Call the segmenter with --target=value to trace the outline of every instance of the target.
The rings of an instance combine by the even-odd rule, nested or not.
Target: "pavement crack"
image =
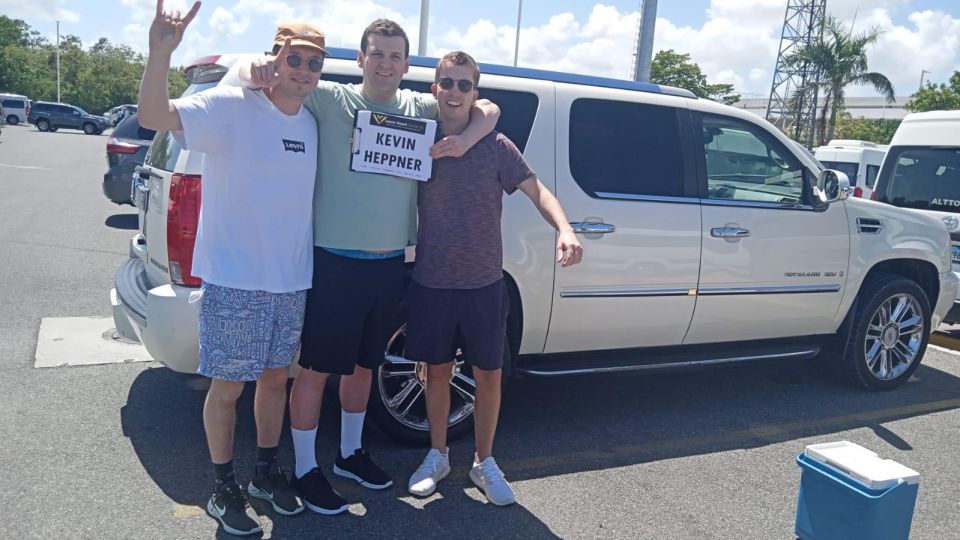
[[[27,242],[15,240],[7,240],[6,243],[57,249],[62,249],[74,251],[115,255],[125,255],[125,252],[119,251],[105,250],[52,244],[48,244],[39,242]]]

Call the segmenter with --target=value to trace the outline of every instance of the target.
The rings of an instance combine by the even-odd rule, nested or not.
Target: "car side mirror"
[[[814,188],[814,194],[820,203],[825,204],[844,200],[849,197],[850,191],[850,185],[849,180],[845,173],[835,170],[827,169],[819,172],[816,186]]]

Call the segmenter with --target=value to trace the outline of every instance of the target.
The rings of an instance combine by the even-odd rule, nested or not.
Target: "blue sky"
[[[670,48],[690,54],[713,82],[730,82],[747,97],[765,96],[769,89],[787,0],[660,0],[654,49]],[[205,0],[174,61],[180,63],[211,53],[260,51],[270,42],[275,21],[287,17],[308,18],[326,31],[330,45],[355,47],[364,26],[379,15],[395,19],[404,26],[417,49],[421,0]],[[622,78],[631,77],[640,0],[568,1],[524,0],[521,23],[520,65]],[[899,95],[908,95],[916,89],[922,68],[930,72],[928,80],[945,82],[954,70],[960,70],[960,0],[827,0],[828,10],[860,31],[875,26],[884,30],[879,44],[870,51],[870,66],[891,78]],[[101,36],[146,52],[146,33],[156,0],[0,0],[0,13],[23,20],[51,39],[55,36],[55,19],[61,19],[61,34],[77,34],[87,46]],[[470,52],[482,62],[512,63],[518,0],[451,1],[431,0],[427,54],[435,55],[457,48]],[[167,6],[187,9],[189,0],[167,0]],[[852,88],[850,95],[873,95],[873,90]]]

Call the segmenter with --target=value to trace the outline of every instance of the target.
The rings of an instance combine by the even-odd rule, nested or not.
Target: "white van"
[[[4,119],[8,125],[16,125],[21,122],[26,123],[31,107],[30,101],[26,96],[14,94],[0,94],[0,104],[2,104]]]
[[[907,115],[895,133],[878,177],[875,200],[905,208],[910,208],[942,219],[951,235],[952,251],[952,267],[955,274],[960,275],[960,111],[933,111]],[[960,322],[960,296],[945,318],[945,322],[955,323]]]
[[[826,146],[818,147],[815,151],[814,155],[826,168],[840,171],[846,174],[854,191],[854,197],[870,198],[881,165],[885,156],[887,147],[868,141],[840,139],[831,140]]]

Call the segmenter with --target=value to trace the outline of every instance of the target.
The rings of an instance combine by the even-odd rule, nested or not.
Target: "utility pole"
[[[418,56],[425,56],[426,52],[428,32],[429,12],[429,0],[421,0],[420,19],[420,27],[418,51]]]
[[[639,29],[637,52],[634,68],[633,80],[640,82],[649,82],[653,51],[653,46],[657,7],[657,0],[643,0]]]
[[[925,74],[930,74],[931,72],[925,69],[921,71],[920,83],[919,84],[918,90],[922,90],[923,89],[923,85],[924,79]]]
[[[517,67],[518,61],[519,42],[520,36],[521,19],[522,7],[522,0],[518,0],[518,8],[516,29],[515,42],[515,52],[514,57],[513,66]]]
[[[57,103],[61,102],[61,89],[60,66],[60,42],[59,21],[56,21],[57,44],[56,49],[56,58],[57,80]]]

